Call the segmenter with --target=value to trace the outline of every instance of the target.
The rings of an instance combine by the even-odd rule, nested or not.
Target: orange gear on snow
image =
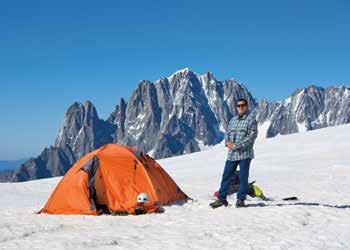
[[[137,151],[136,149],[116,144],[107,144],[79,159],[66,174],[59,183],[51,195],[41,212],[51,214],[74,214],[97,215],[97,206],[106,206],[110,213],[123,213],[134,214],[137,207],[137,196],[141,193],[147,193],[149,197],[149,201],[144,207],[148,213],[156,211],[160,205],[165,205],[175,201],[186,200],[188,197],[177,185],[174,181],[154,159],[147,155]]]

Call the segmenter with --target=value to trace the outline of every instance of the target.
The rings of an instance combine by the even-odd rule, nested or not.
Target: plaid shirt
[[[256,139],[258,131],[257,126],[257,122],[253,113],[248,112],[241,117],[237,116],[233,117],[229,123],[225,137],[225,141],[229,141],[235,145],[234,149],[229,149],[227,157],[227,160],[236,161],[245,159],[249,158],[254,159],[254,153],[253,146]]]

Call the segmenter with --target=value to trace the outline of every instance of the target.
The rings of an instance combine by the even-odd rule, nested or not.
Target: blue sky
[[[1,120],[0,139],[0,159],[14,159],[38,155],[45,146],[53,144],[65,111],[72,102],[90,100],[95,104],[101,117],[106,118],[121,97],[128,98],[140,79],[155,80],[168,75],[179,69],[187,67],[199,73],[212,71],[218,79],[235,78],[246,84],[256,98],[266,97],[272,100],[281,99],[287,96],[296,88],[312,84],[323,86],[350,82],[350,2],[346,0],[320,1],[307,0],[280,1],[181,1],[81,1],[34,1],[1,0],[0,5],[0,105]]]

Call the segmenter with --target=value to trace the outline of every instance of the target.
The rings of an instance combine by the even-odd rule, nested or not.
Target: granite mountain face
[[[282,102],[271,103],[266,100],[262,100],[259,104],[257,110],[257,118],[261,127],[266,128],[258,133],[266,133],[262,136],[269,138],[280,134],[282,135],[299,132],[317,129],[330,126],[345,124],[350,122],[350,89],[344,86],[336,87],[332,86],[327,88],[313,86],[296,90],[293,94]]]
[[[62,148],[69,147],[77,160],[87,153],[103,145],[112,141],[115,131],[115,127],[107,121],[99,119],[96,109],[90,101],[88,101],[83,105],[79,103],[75,103],[69,107],[65,115],[54,146],[58,148]]]
[[[109,122],[99,119],[95,107],[91,102],[87,101],[84,105],[79,103],[75,103],[70,106],[64,116],[63,122],[60,129],[54,146],[47,148],[36,158],[31,158],[14,171],[14,173],[10,180],[16,182],[64,175],[75,161],[87,153],[103,145],[112,141],[115,129]]]
[[[255,108],[255,101],[247,89],[233,80],[223,82],[216,80],[211,72],[201,76],[187,69],[176,72],[168,78],[164,77],[155,82],[141,81],[138,86],[133,92],[127,104],[122,100],[107,120],[115,126],[115,134],[112,142],[136,146],[149,153],[156,158],[161,158],[199,151],[204,146],[219,143],[223,137],[223,132],[229,120],[234,114],[232,101],[240,97],[246,97]]]
[[[163,77],[155,82],[141,81],[127,102],[123,98],[106,120],[100,119],[93,104],[88,101],[84,104],[74,103],[68,108],[54,146],[44,150],[40,156],[29,160],[16,169],[10,181],[22,181],[63,175],[78,158],[106,143],[119,143],[137,147],[157,158],[162,158],[199,151],[205,147],[216,144],[222,141],[224,132],[230,119],[236,114],[235,103],[240,98],[247,99],[251,108],[256,114],[259,125],[259,132],[261,137],[270,137],[343,124],[350,122],[350,89],[344,86],[323,88],[314,86],[296,90],[293,94],[282,102],[270,102],[265,99],[257,102],[245,86],[232,79],[223,81],[217,80],[213,74],[209,72],[202,76],[186,68],[176,72],[168,77]]]

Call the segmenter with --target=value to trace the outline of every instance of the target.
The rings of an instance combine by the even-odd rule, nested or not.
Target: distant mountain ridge
[[[281,135],[316,129],[350,123],[350,91],[349,87],[343,86],[336,87],[332,86],[326,88],[314,86],[296,90],[293,94],[282,102],[273,102],[271,103],[266,100],[260,102],[258,107],[257,118],[260,124],[267,126],[266,137],[269,138],[281,134]]]
[[[27,159],[21,159],[17,160],[0,160],[0,171],[3,170],[10,170],[14,169],[20,165],[20,164],[24,163]]]
[[[236,114],[235,103],[239,98],[247,99],[252,110],[256,113],[259,124],[260,137],[270,137],[343,124],[350,123],[350,89],[345,86],[324,88],[313,86],[296,90],[292,95],[281,102],[270,102],[265,99],[257,102],[245,86],[233,79],[220,81],[210,72],[200,75],[186,68],[178,71],[168,77],[163,77],[154,82],[143,80],[138,85],[127,102],[122,98],[114,110],[106,120],[100,119],[93,104],[89,100],[85,104],[77,103],[72,104],[66,112],[54,146],[45,149],[39,157],[30,159],[19,167],[9,181],[22,181],[63,175],[75,161],[85,154],[107,143],[119,143],[138,147],[156,158],[162,158],[199,151],[206,146],[213,145],[222,141],[224,132],[230,119]]]
[[[0,160],[0,182],[5,182],[11,180],[12,177],[15,169],[27,160],[28,159],[20,159],[18,160]]]

